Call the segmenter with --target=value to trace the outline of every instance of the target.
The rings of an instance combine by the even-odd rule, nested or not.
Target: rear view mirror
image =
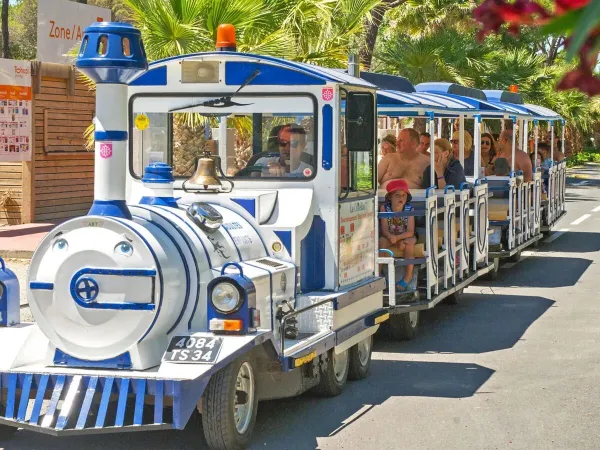
[[[355,92],[349,92],[347,97],[346,106],[346,115],[347,147],[349,151],[372,151],[375,144],[374,140],[375,136],[374,128],[375,126],[375,108],[373,95],[369,93]]]

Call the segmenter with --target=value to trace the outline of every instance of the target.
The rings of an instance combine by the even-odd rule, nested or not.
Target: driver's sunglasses
[[[279,146],[281,147],[285,147],[289,145],[290,145],[291,148],[297,148],[299,144],[299,141],[297,140],[285,141],[287,140],[279,140]]]
[[[482,140],[481,143],[481,145],[491,145],[491,142],[488,140]]]

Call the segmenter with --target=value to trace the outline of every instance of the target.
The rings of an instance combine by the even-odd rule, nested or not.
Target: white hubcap
[[[234,405],[234,416],[237,432],[243,434],[248,430],[252,417],[255,391],[254,388],[254,375],[251,367],[248,362],[244,362],[241,366],[238,372],[236,382],[236,391]]]
[[[372,341],[372,336],[370,336],[357,344],[358,356],[359,361],[361,366],[365,366],[368,364],[371,351]]]
[[[347,370],[348,354],[348,350],[336,355],[334,351],[333,359],[335,376],[336,380],[340,383],[342,382],[345,376]]]

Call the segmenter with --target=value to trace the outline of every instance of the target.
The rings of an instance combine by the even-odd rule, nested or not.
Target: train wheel
[[[453,305],[457,305],[458,304],[463,293],[464,288],[463,290],[461,287],[461,289],[448,296],[444,301],[445,304]]]
[[[510,261],[515,263],[520,261],[521,259],[521,251],[518,251],[518,252],[514,254],[510,257]]]
[[[329,397],[333,397],[341,394],[347,382],[350,364],[349,350],[346,350],[339,354],[335,354],[334,348],[327,353],[327,362],[324,368],[322,366],[320,377],[320,381],[315,390],[318,394]]]
[[[348,376],[349,380],[359,380],[367,377],[370,369],[372,350],[372,335],[353,346],[350,350],[350,362]]]
[[[389,327],[391,338],[395,340],[411,340],[416,334],[419,322],[419,311],[413,311],[408,313],[398,314],[391,315],[389,321]]]
[[[202,400],[202,422],[206,441],[211,449],[230,450],[244,449],[248,447],[256,418],[258,402],[255,371],[250,360],[246,358],[240,358],[219,371],[211,379],[207,387]]]

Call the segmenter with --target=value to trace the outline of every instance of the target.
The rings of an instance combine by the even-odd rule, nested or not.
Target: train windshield
[[[268,95],[242,94],[231,97],[213,95],[191,96],[187,94],[179,96],[138,95],[132,98],[130,124],[130,171],[134,177],[141,179],[145,165],[157,161],[168,162],[173,168],[175,177],[188,178],[194,174],[197,160],[208,153],[220,155],[225,176],[239,179],[270,178],[292,180],[306,180],[314,177],[317,164],[316,102],[313,97],[306,95]]]

